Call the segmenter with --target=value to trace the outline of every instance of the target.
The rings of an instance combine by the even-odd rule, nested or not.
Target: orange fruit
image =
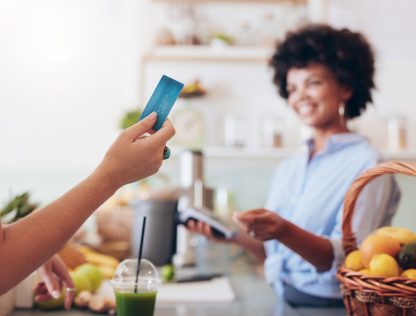
[[[369,264],[374,255],[379,254],[386,254],[391,256],[395,258],[400,251],[400,243],[394,239],[384,234],[372,234],[367,237],[363,242],[360,247],[361,256],[363,265],[367,268],[369,267]]]
[[[416,234],[414,233],[410,230],[406,228],[389,226],[385,226],[387,227],[382,227],[378,229],[373,233],[378,234],[384,234],[390,236],[401,244],[407,244],[412,242],[416,242]]]
[[[346,268],[354,271],[358,271],[363,269],[364,267],[362,263],[362,260],[360,251],[356,250],[348,254],[345,260],[344,264]]]
[[[404,271],[403,271],[401,275],[403,277],[416,280],[416,269],[408,269]]]
[[[397,262],[392,256],[385,254],[378,254],[374,255],[369,264],[369,269],[372,275],[374,275],[386,277],[397,277],[400,275],[400,271],[399,266]]]

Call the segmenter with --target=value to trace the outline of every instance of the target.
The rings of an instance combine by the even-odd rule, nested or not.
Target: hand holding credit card
[[[146,117],[153,112],[157,112],[157,120],[153,128],[156,131],[160,129],[165,121],[168,115],[179,95],[184,85],[182,83],[175,80],[165,75],[163,75],[156,87],[139,119],[140,120]]]

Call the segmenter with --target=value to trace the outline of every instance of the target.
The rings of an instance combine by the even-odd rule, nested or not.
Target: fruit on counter
[[[85,277],[89,280],[91,287],[91,289],[84,288],[81,290],[89,290],[92,292],[94,292],[100,287],[103,280],[103,276],[99,268],[95,265],[91,263],[86,263],[79,266],[75,269],[74,274],[79,275],[81,275]],[[79,288],[76,285],[77,289]]]
[[[400,274],[400,269],[398,264],[395,259],[391,256],[387,254],[381,253],[383,254],[378,254],[374,255],[369,264],[369,269],[371,273],[377,276],[390,277],[398,277]]]
[[[116,308],[115,301],[115,300],[109,298],[101,295],[94,295],[88,305],[88,308],[92,311],[98,313],[108,313]]]
[[[414,243],[410,243],[403,246],[398,256],[398,261],[401,268],[406,269],[416,268],[416,242],[412,242]]]
[[[77,291],[76,292],[77,294],[81,292],[82,291],[93,291],[93,285],[91,280],[89,276],[82,271],[74,270],[76,271],[70,271],[70,275],[74,283],[75,287]]]
[[[388,236],[389,236],[397,241],[402,245],[414,242],[416,242],[416,234],[414,233],[410,230],[406,228],[389,226],[388,226],[377,229],[374,233],[377,234],[384,234]]]
[[[401,275],[401,277],[403,277],[411,279],[416,280],[416,269],[408,269],[404,271],[403,271]]]
[[[111,279],[113,276],[115,271],[114,267],[105,265],[101,265],[97,266],[99,270],[100,270],[102,274],[104,279]]]
[[[74,269],[78,266],[87,262],[83,253],[78,250],[76,245],[75,244],[67,243],[59,253],[59,255],[69,269],[73,270]]]
[[[354,271],[358,271],[364,269],[364,266],[362,262],[362,258],[361,253],[359,250],[355,250],[348,254],[345,260],[345,264],[344,262],[346,268]]]
[[[384,234],[371,234],[364,240],[359,249],[361,253],[362,261],[364,267],[369,267],[370,262],[375,255],[380,254],[386,254],[395,257],[400,251],[400,243],[394,239]]]
[[[88,247],[83,246],[78,249],[84,254],[84,255],[87,262],[91,263],[97,266],[98,268],[101,272],[104,278],[109,279],[111,279],[113,275],[115,270],[119,264],[119,260],[118,260],[114,257],[106,255],[96,252],[90,248]]]
[[[167,264],[161,267],[161,275],[163,282],[169,282],[173,280],[175,276],[175,267],[171,264]]]
[[[92,299],[93,295],[93,293],[89,291],[81,291],[76,297],[74,301],[75,306],[80,308],[84,308],[88,307],[89,304]]]
[[[85,247],[80,247],[80,251],[84,254],[87,261],[98,265],[106,265],[116,267],[118,266],[119,262],[115,257],[112,257],[107,255],[101,254],[92,250],[91,248]]]
[[[69,271],[70,275],[74,283],[76,290],[77,294],[83,291],[87,291],[92,292],[92,286],[91,282],[88,277],[83,274],[76,271]],[[51,299],[44,301],[37,301],[36,304],[40,309],[49,310],[57,309],[61,309],[64,307],[65,289],[62,289],[61,296],[56,299]]]
[[[51,299],[43,301],[36,301],[35,305],[41,309],[45,310],[49,310],[62,309],[64,306],[64,302],[65,294],[64,289],[63,289],[59,298],[55,299]]]
[[[94,294],[88,291],[82,291],[76,296],[74,303],[76,307],[81,308],[87,308],[94,312],[99,313],[108,313],[111,311],[115,310],[115,300],[105,296],[98,294]]]

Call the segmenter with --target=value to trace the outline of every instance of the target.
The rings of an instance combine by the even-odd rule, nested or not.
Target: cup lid
[[[138,278],[136,283],[137,265],[138,259],[126,259],[120,263],[116,269],[112,280],[112,284],[116,290],[121,291],[129,292],[136,291],[140,292],[157,291],[161,284],[161,280],[158,272],[156,268],[149,260],[145,259],[141,259],[140,266],[140,270]]]

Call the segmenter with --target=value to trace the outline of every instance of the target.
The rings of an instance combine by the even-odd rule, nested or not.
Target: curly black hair
[[[288,33],[284,41],[278,44],[270,63],[274,71],[273,82],[278,88],[279,93],[284,99],[288,99],[287,84],[287,73],[292,68],[303,68],[312,63],[318,63],[327,66],[334,74],[339,83],[351,89],[352,95],[345,105],[345,114],[346,118],[354,118],[360,116],[366,108],[368,102],[372,103],[372,96],[371,91],[375,86],[373,77],[375,69],[374,64],[374,54],[370,45],[362,34],[351,31],[347,29],[335,29],[327,25],[308,25],[294,32]]]

